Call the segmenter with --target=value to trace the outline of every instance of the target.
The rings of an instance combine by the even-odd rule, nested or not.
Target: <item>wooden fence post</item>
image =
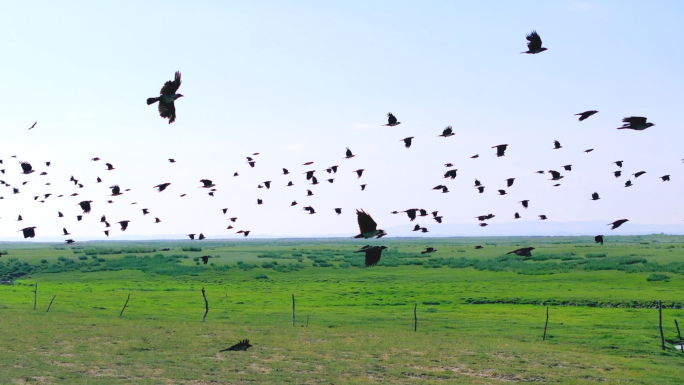
[[[659,319],[659,326],[661,338],[661,346],[662,350],[666,350],[664,337],[662,325],[662,301],[658,301]]]
[[[293,293],[292,295],[292,322],[293,328],[295,325],[295,297]]]
[[[546,319],[543,336],[543,341],[545,341],[545,337],[546,337],[548,323],[549,317],[549,308],[547,304],[546,311]]]
[[[674,321],[677,329],[678,335],[680,342],[680,343],[684,343],[684,342],[681,335],[679,326],[677,320],[675,319]]]
[[[37,294],[38,284],[36,281],[34,289],[34,305],[33,310],[36,310],[37,300]]]
[[[414,305],[414,332],[417,332],[417,301]]]
[[[47,308],[46,313],[49,312],[51,306],[56,296],[56,294],[55,294],[50,302],[48,307]]]
[[[126,301],[120,313],[119,317],[121,317],[126,307],[128,302],[129,302],[130,297],[130,293],[129,293]]]
[[[306,326],[308,329],[309,320],[309,316],[307,313]]]
[[[205,312],[202,319],[202,322],[205,322],[209,309],[208,302],[207,297],[206,299],[205,289],[206,288],[202,287],[202,292],[205,303]]]

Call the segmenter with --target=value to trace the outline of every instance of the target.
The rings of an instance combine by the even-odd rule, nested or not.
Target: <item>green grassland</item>
[[[228,242],[90,242],[70,246],[42,244],[0,244],[0,279],[14,283],[0,286],[0,384],[68,384],[87,383],[110,384],[414,384],[531,382],[580,384],[600,382],[646,384],[682,383],[684,355],[672,345],[678,338],[674,320],[684,323],[684,236],[651,235],[606,238],[606,245],[595,245],[591,237],[531,237],[413,239],[383,239],[371,242],[388,246],[378,266],[366,269],[358,240],[263,240]],[[662,300],[666,350],[661,349],[656,302]],[[246,352],[218,352],[247,337],[254,346]],[[520,257],[506,252],[525,246],[535,247],[531,257]],[[210,309],[205,323],[201,288],[205,288]],[[542,341],[547,304],[550,313],[546,341]],[[419,254],[427,245],[438,249],[435,254]],[[293,328],[292,295],[296,298],[296,320]],[[131,298],[121,318],[119,314],[129,293]],[[207,266],[198,259],[205,254],[211,256]],[[37,283],[37,309],[33,311],[35,283]],[[419,323],[414,332],[414,305]],[[45,309],[56,294],[49,312]]]

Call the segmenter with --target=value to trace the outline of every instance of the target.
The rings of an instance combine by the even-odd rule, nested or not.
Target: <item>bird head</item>
[[[388,234],[383,230],[381,229],[376,230],[378,231],[378,235],[375,237],[378,239]],[[384,245],[383,248],[385,248]]]

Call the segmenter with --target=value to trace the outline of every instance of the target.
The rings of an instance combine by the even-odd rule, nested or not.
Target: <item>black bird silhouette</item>
[[[263,204],[263,200],[259,198],[257,198],[257,204],[259,205]]]
[[[633,174],[631,174],[635,176],[635,178],[637,178],[642,175],[646,173],[645,171],[640,171],[638,172]]]
[[[382,251],[388,247],[384,246],[368,246],[368,245],[355,252],[365,252],[365,266],[369,267],[377,265],[381,258]]]
[[[474,159],[479,157],[479,154],[477,154],[472,156],[469,158]]]
[[[358,169],[352,172],[355,172],[357,175],[357,179],[360,178],[365,170],[363,169]]]
[[[34,124],[30,127],[27,129],[29,130],[33,129],[36,125],[37,124],[37,120],[35,123],[34,121]]]
[[[620,219],[608,224],[608,225],[612,225],[611,230],[615,229],[619,227],[626,222],[630,220],[626,219]]]
[[[97,177],[96,182],[97,183],[101,183],[102,181],[100,177]]]
[[[514,219],[520,219],[521,217],[519,213],[517,212],[515,212],[514,215]]]
[[[500,144],[502,145],[497,145],[492,147],[492,148],[496,148],[497,152],[497,157],[501,157],[505,155],[505,152],[507,148],[508,144]]]
[[[235,223],[238,218],[239,217],[232,217],[228,219],[230,220],[230,221],[234,223]]]
[[[600,243],[602,246],[604,242],[603,236],[601,235],[597,235],[596,237],[595,235],[594,241],[595,239],[595,243]]]
[[[361,184],[360,187],[361,187],[361,191],[364,191],[367,185],[368,184]]]
[[[569,171],[573,170],[572,169],[572,165],[565,165],[563,166],[564,170]]]
[[[598,193],[597,192],[593,192],[595,193],[592,193],[592,200],[599,200],[600,198]]]
[[[558,149],[562,148],[561,144],[558,140],[554,140],[554,149]]]
[[[109,230],[105,230],[103,231],[106,236],[108,237],[109,235]]]
[[[458,169],[450,169],[452,170],[448,170],[444,175],[444,179],[445,178],[455,179],[457,177],[457,173]]]
[[[432,247],[426,247],[426,250],[422,251],[421,250],[421,254],[432,253],[438,251]]]
[[[308,189],[307,190],[307,196],[312,196],[314,195],[312,191]]]
[[[34,226],[31,226],[33,227],[27,227],[20,230],[19,231],[23,232],[23,235],[24,239],[29,238],[34,238],[35,236],[35,229],[38,227]]]
[[[524,200],[520,201],[520,202],[524,208],[528,208],[529,202],[529,200]]]
[[[353,155],[351,151],[347,146],[345,156],[346,159],[349,159],[355,156],[356,155]]]
[[[448,193],[449,191],[447,186],[442,185],[438,185],[434,187],[431,189],[436,190],[442,190],[442,193]]]
[[[292,181],[289,181],[287,185],[286,186],[286,187],[290,187],[294,185]]]
[[[75,242],[75,240],[71,239],[68,239],[64,241],[68,244],[76,243]]]
[[[627,180],[625,183],[625,187],[630,187],[634,184],[630,181],[632,180]]]
[[[244,237],[247,237],[251,231],[252,230],[241,230],[236,233],[240,234],[239,233],[243,234]]]
[[[121,227],[121,231],[125,231],[127,228],[130,221],[131,220],[123,220],[123,221],[116,222],[119,223]]]
[[[315,209],[311,206],[307,206],[302,209],[308,211],[309,214],[314,214],[316,213]]]
[[[619,167],[621,168],[623,166],[623,162],[625,162],[621,160],[619,161],[612,162],[615,164]]]
[[[290,205],[291,207],[297,205],[297,202],[296,201],[292,201]]]
[[[483,246],[479,245],[477,245],[476,244],[475,249],[483,249]]]
[[[317,185],[319,183],[318,180],[315,176],[312,176],[311,180],[311,184],[313,185]]]
[[[202,234],[204,233],[200,233],[198,239],[199,240],[204,240],[205,238],[206,237]]]
[[[615,171],[613,172],[615,177],[617,178],[621,176],[622,171],[618,170],[619,171]]]
[[[574,115],[579,116],[579,121],[582,121],[595,114],[599,112],[596,110],[591,110],[580,113]]]
[[[583,152],[588,153],[589,153],[593,151],[594,151],[593,147],[592,149],[588,149]]]
[[[334,208],[335,213],[339,215],[340,213],[341,215],[342,210],[341,208]]]
[[[23,220],[22,215],[18,215],[18,217],[17,221],[22,221]]]
[[[533,54],[537,54],[548,49],[543,47],[542,46],[542,41],[540,37],[537,32],[533,30],[531,33],[526,36],[526,38],[528,41],[527,48],[528,46],[528,51],[522,52],[520,53]]]
[[[310,170],[312,171],[308,171],[303,174],[306,174],[306,180],[310,180],[313,176],[315,172],[315,170]]]
[[[171,183],[167,183],[169,182],[165,183],[163,183],[155,186],[153,187],[158,189],[158,192],[161,192],[165,190]]]
[[[167,160],[171,163],[176,163],[176,160],[172,158],[170,158]]]
[[[639,117],[633,116],[631,117],[627,117],[622,119],[623,126],[616,128],[620,129],[644,130],[650,127],[656,125],[652,123],[648,123],[646,117]]]
[[[288,175],[290,173],[288,169],[284,168],[282,168],[283,172],[282,176],[283,175]]]
[[[410,147],[412,144],[412,140],[414,137],[410,136],[412,137],[407,137],[401,140],[402,141],[403,141],[406,148],[410,148]]]
[[[207,264],[210,257],[205,255],[200,257],[204,265],[206,265]]]
[[[58,211],[58,217],[61,217],[59,218],[64,217],[63,213],[62,213]]]
[[[145,215],[149,214],[149,212],[148,208],[143,208],[142,210],[141,208],[143,215]]]
[[[478,186],[477,189],[479,192],[479,193],[483,193],[485,188],[485,186]]]
[[[121,191],[120,187],[117,185],[112,185],[114,186],[110,186],[110,188],[112,192],[111,196],[117,196],[123,194],[119,191]]]
[[[408,217],[409,217],[410,221],[411,221],[415,220],[418,209],[408,209],[401,212],[406,212]]]
[[[391,113],[391,112],[387,114],[388,118],[388,124],[383,125],[385,126],[395,126],[402,123],[400,122],[398,122],[396,117]]]
[[[666,175],[659,177],[663,180],[661,181],[670,181],[670,175]]]
[[[91,209],[91,203],[94,201],[83,201],[77,204],[82,208],[84,214],[90,213]]]
[[[500,195],[505,195],[507,194],[505,190],[501,189],[498,190],[498,191]]]
[[[195,234],[187,234],[190,239],[193,240],[195,239]]]
[[[173,81],[167,81],[160,91],[160,96],[155,98],[147,98],[147,104],[150,105],[156,102],[159,102],[158,110],[161,117],[164,118],[169,118],[169,124],[173,123],[176,118],[176,113],[174,101],[184,95],[176,93],[181,84],[181,73],[177,71]]]
[[[107,171],[110,171],[115,169],[113,165],[110,163],[106,163]]]
[[[210,188],[215,186],[215,185],[212,181],[212,180],[207,179],[203,179],[199,181],[204,185],[200,187],[203,188]]]
[[[381,229],[377,229],[377,224],[372,218],[372,217],[363,210],[358,210],[357,208],[356,212],[357,216],[357,221],[360,229],[360,233],[353,238],[370,238],[374,237],[379,238],[386,235],[385,231]],[[415,210],[414,212],[414,219],[415,217]]]
[[[20,165],[22,169],[22,173],[27,175],[33,173],[34,171],[30,163],[23,161],[25,162],[20,162]]]
[[[531,251],[535,249],[534,247],[523,247],[525,248],[520,248],[513,251],[508,252],[507,254],[515,254],[519,256],[531,257]]]
[[[65,227],[64,229],[63,227],[63,235],[65,236],[70,235],[70,234]]]
[[[433,219],[438,223],[442,223],[443,216],[434,216]]]
[[[448,126],[443,130],[441,135],[438,136],[442,137],[449,137],[454,135],[453,132],[452,126]]]
[[[254,346],[250,344],[248,339],[245,339],[230,347],[226,349],[220,350],[220,352],[231,351],[245,351],[249,348]]]
[[[558,171],[552,170],[547,171],[552,174],[552,179],[550,180],[559,180],[563,178],[563,177]]]
[[[161,220],[157,217],[155,217],[155,222],[153,223],[161,223]]]
[[[546,215],[538,215],[540,219],[540,220],[544,220],[548,219]]]
[[[481,182],[477,179],[475,179],[474,184],[473,188],[474,187],[481,186]]]
[[[511,187],[513,185],[515,178],[508,178],[506,179],[507,185],[507,187]]]

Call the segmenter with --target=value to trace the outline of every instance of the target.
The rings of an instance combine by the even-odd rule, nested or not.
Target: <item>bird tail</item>
[[[156,97],[158,98],[148,98],[147,100],[147,104],[150,105],[158,101],[159,101],[160,98]]]

